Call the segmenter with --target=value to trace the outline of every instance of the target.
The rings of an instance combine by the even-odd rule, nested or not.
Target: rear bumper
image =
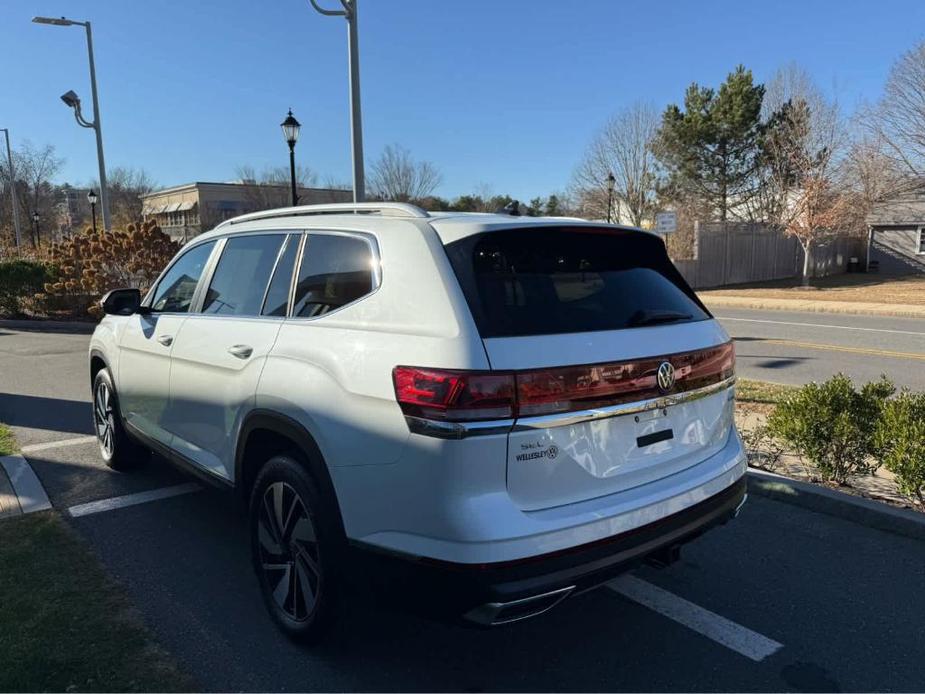
[[[381,595],[440,617],[453,618],[463,617],[471,622],[488,625],[514,621],[546,611],[566,597],[598,586],[647,559],[663,560],[677,548],[714,526],[725,523],[736,515],[746,497],[746,481],[744,476],[722,491],[679,512],[614,536],[564,550],[517,560],[480,564],[462,564],[385,551],[359,543],[354,544],[356,559],[364,564],[362,575],[376,576]]]

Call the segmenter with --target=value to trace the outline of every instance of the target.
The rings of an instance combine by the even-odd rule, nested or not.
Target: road
[[[841,371],[859,382],[877,380],[883,372],[898,385],[925,391],[925,319],[820,313],[767,311],[722,308],[717,307],[713,313],[736,341],[737,371],[741,377],[797,385],[816,380],[823,380]]]
[[[737,520],[702,537],[685,549],[682,561],[665,570],[642,568],[616,585],[570,599],[544,617],[488,632],[443,625],[381,607],[359,594],[327,643],[313,650],[297,647],[278,634],[265,614],[249,564],[244,524],[233,504],[218,491],[203,490],[110,510],[94,505],[86,515],[69,519],[131,598],[158,639],[207,690],[347,690],[418,691],[551,690],[714,691],[925,690],[925,642],[921,637],[921,615],[925,613],[925,544],[753,495]],[[90,503],[135,494],[188,484],[190,479],[155,457],[131,474],[114,473],[101,464],[95,444],[87,438],[89,417],[85,335],[18,332],[0,328],[0,420],[13,424],[26,455],[59,511]]]

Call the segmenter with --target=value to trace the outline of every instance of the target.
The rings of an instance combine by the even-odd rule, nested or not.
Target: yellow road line
[[[842,346],[778,339],[753,338],[754,341],[759,341],[763,343],[830,351],[837,351],[860,354],[888,357],[900,359],[911,359],[925,361],[925,354],[902,352],[864,348]]]

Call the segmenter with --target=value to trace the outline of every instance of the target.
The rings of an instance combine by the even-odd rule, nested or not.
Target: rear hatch
[[[735,357],[730,340],[672,265],[660,238],[644,232],[585,226],[561,227],[542,226],[485,232],[451,242],[445,246],[478,327],[493,371],[513,372],[516,395],[516,422],[507,445],[508,494],[524,511],[549,508],[630,489],[682,471],[718,452],[726,444],[732,421],[731,386]]]

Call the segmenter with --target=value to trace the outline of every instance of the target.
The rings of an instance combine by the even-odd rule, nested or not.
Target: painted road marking
[[[783,339],[757,338],[750,338],[750,340],[767,344],[773,344],[785,346],[831,351],[836,351],[868,355],[902,359],[909,359],[925,361],[925,354],[919,353],[898,352],[894,351],[833,345],[798,341]]]
[[[626,574],[608,583],[607,586],[619,594],[652,610],[758,663],[783,648],[783,644],[768,638],[686,600],[635,576]]]
[[[202,487],[195,483],[185,483],[179,485],[120,496],[72,506],[67,509],[68,513],[71,517],[79,517],[108,511],[199,491]]]
[[[22,454],[28,454],[60,447],[64,447],[85,444],[98,441],[95,436],[80,437],[25,446],[20,449]]]
[[[22,513],[29,513],[53,508],[40,481],[27,461],[22,455],[0,456],[0,462],[5,470],[18,500]]]
[[[828,328],[859,331],[887,333],[918,336],[925,336],[925,332],[908,331],[891,329],[886,329],[868,328],[838,325],[780,321],[761,319],[735,318],[731,317],[714,316],[717,319],[723,321],[733,321],[772,324],[807,327]]]

